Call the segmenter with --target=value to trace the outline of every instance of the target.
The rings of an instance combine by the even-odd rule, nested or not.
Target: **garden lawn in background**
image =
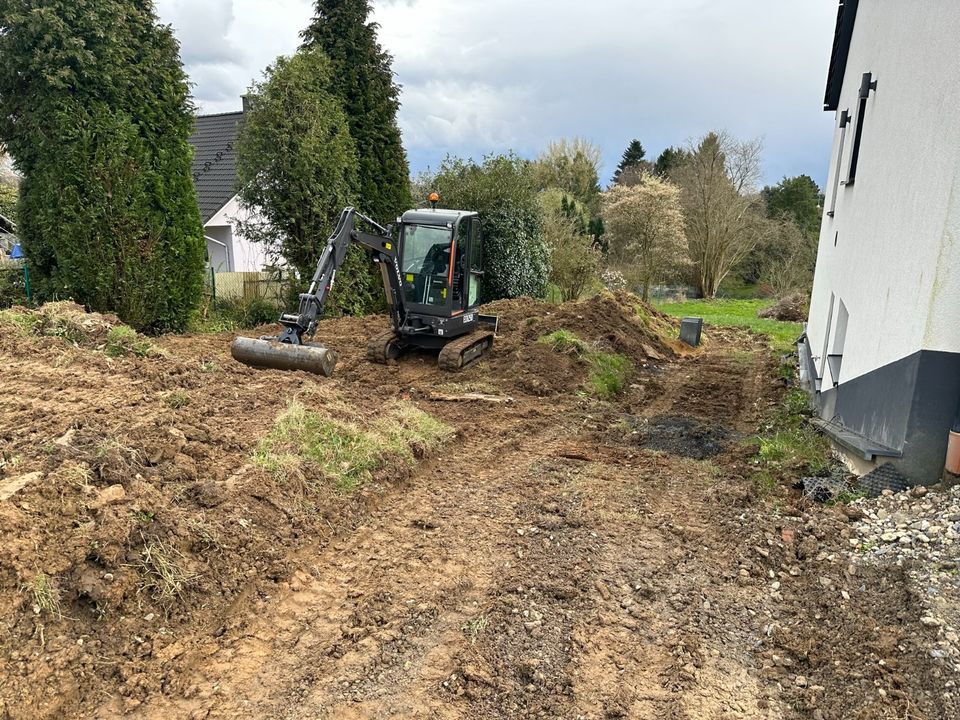
[[[747,300],[721,299],[712,300],[692,300],[684,302],[655,304],[659,310],[675,317],[702,317],[708,332],[709,325],[734,326],[744,326],[769,337],[772,346],[776,351],[786,352],[793,351],[795,343],[803,331],[803,323],[785,322],[757,317],[757,312],[773,304],[774,300],[754,299]]]

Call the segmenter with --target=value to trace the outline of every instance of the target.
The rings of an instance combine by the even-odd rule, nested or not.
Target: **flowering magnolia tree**
[[[608,233],[608,264],[622,272],[629,282],[641,286],[643,299],[648,300],[651,285],[677,278],[689,264],[687,246],[683,230],[684,221],[678,188],[666,181],[646,173],[631,186],[615,185],[603,195],[603,218]]]

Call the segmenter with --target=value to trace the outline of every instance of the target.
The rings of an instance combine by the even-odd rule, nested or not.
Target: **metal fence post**
[[[28,264],[24,261],[23,270],[24,279],[25,287],[25,292],[28,302],[32,302],[32,294],[31,290],[29,269]]]
[[[216,302],[216,276],[214,268],[211,265],[210,269],[211,285],[211,289],[212,301]]]

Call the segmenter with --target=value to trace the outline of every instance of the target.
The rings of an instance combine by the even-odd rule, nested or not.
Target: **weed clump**
[[[589,366],[588,383],[594,396],[604,399],[612,398],[621,392],[633,371],[633,366],[630,360],[624,355],[602,351],[594,345],[583,340],[571,331],[561,329],[540,337],[539,342],[552,346],[554,350],[575,355]]]
[[[39,614],[44,613],[57,617],[61,617],[61,607],[59,590],[51,577],[41,571],[28,583],[23,587],[23,591],[28,595],[35,613]]]
[[[758,437],[759,448],[754,460],[757,467],[754,477],[760,490],[766,492],[773,490],[779,477],[790,476],[818,476],[826,474],[833,462],[829,441],[808,423],[812,410],[808,396],[803,390],[795,389],[786,394],[778,410],[761,430]]]
[[[154,598],[161,601],[174,599],[181,596],[184,590],[193,578],[188,574],[181,564],[182,555],[156,538],[145,542],[142,552],[139,566],[144,577],[142,585],[143,589],[149,591]]]
[[[151,354],[152,347],[149,341],[127,325],[115,325],[107,334],[105,350],[106,354],[111,357],[120,357],[128,355],[133,355],[139,357],[145,357]]]
[[[452,429],[407,401],[394,403],[368,427],[362,427],[357,416],[344,407],[338,407],[344,419],[335,419],[308,408],[295,399],[277,419],[273,428],[260,442],[254,454],[254,463],[276,476],[320,477],[339,491],[350,492],[371,478],[374,472],[390,461],[399,461],[408,465],[442,443],[452,435]]]

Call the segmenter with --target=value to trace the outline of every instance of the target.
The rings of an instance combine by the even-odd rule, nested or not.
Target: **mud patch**
[[[700,460],[715,456],[726,450],[731,440],[732,434],[727,428],[704,424],[692,418],[676,415],[661,415],[646,421],[641,421],[638,428],[641,448],[665,452],[679,456]]]

